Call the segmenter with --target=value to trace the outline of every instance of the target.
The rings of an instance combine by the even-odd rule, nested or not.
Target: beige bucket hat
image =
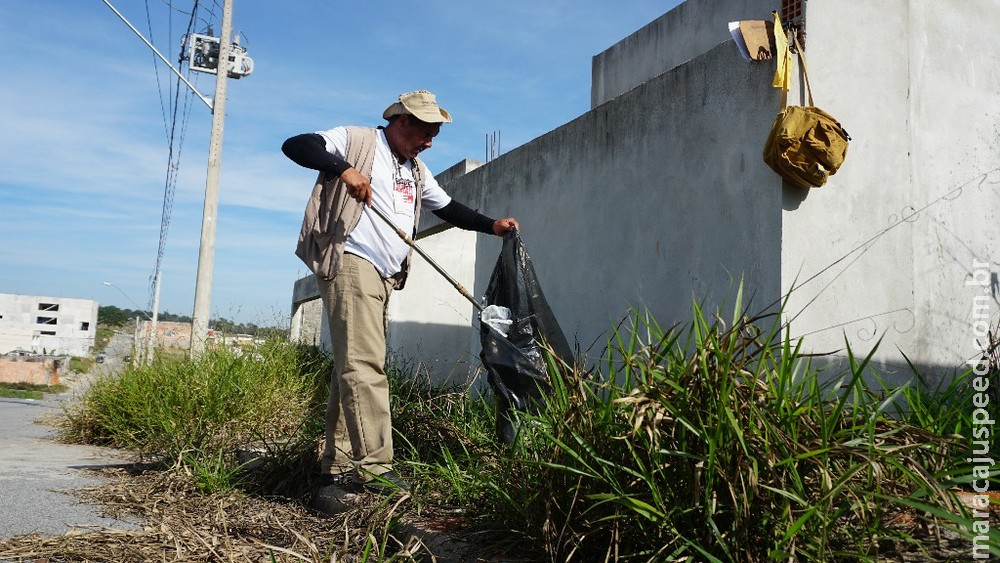
[[[383,118],[387,120],[396,115],[410,114],[426,123],[447,123],[452,122],[452,117],[446,110],[437,105],[436,98],[434,94],[426,90],[418,90],[400,95],[397,102],[390,105],[383,113]]]

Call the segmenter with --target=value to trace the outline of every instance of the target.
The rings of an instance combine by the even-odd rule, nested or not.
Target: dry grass
[[[455,540],[455,533],[467,524],[459,515],[417,513],[413,504],[402,499],[380,504],[373,499],[337,519],[320,516],[292,500],[260,498],[237,493],[207,495],[200,492],[187,477],[174,472],[115,468],[99,471],[110,483],[77,491],[82,500],[99,505],[107,516],[142,523],[142,530],[100,529],[57,536],[33,534],[0,541],[0,556],[5,561],[41,563],[161,561],[182,562],[305,562],[422,561],[441,563],[496,561],[489,549],[469,539]],[[911,511],[897,513],[891,527],[924,541],[887,547],[886,560],[905,562],[966,560],[970,546],[967,540],[945,529],[932,527]],[[1000,524],[995,513],[990,525]],[[502,560],[514,561],[509,554]]]
[[[406,509],[406,497],[380,502],[373,496],[353,510],[335,519],[318,515],[295,502],[284,499],[269,500],[236,493],[206,495],[199,492],[190,479],[174,472],[115,469],[102,470],[102,476],[112,479],[110,483],[78,491],[85,501],[100,505],[107,516],[141,523],[143,529],[79,531],[60,536],[27,535],[0,541],[0,556],[15,561],[170,561],[174,562],[319,561],[342,562],[396,560],[435,560],[419,538],[397,523]]]

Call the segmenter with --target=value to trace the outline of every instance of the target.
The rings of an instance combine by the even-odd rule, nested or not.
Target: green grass
[[[77,357],[75,356],[70,358],[68,369],[72,372],[79,374],[87,373],[95,366],[95,361],[93,358]]]
[[[0,386],[0,397],[9,398],[21,399],[40,400],[44,398],[44,394],[42,391],[32,390],[17,389],[4,386]]]
[[[896,535],[883,524],[900,507],[881,500],[919,494],[922,501],[950,506],[950,500],[931,476],[945,469],[946,451],[962,447],[956,442],[892,420],[883,411],[892,398],[875,397],[865,386],[863,377],[870,358],[851,358],[850,370],[838,380],[823,384],[807,362],[798,362],[798,346],[772,329],[769,333],[738,317],[729,329],[720,319],[709,321],[696,307],[694,320],[685,331],[662,330],[643,314],[634,314],[630,332],[617,335],[606,356],[603,378],[574,373],[557,377],[550,403],[518,453],[532,472],[524,481],[545,485],[516,500],[519,505],[532,503],[534,519],[528,529],[551,533],[534,534],[553,560],[605,558],[650,561],[688,557],[700,560],[753,561],[768,559],[825,560],[840,552],[874,560],[880,557],[880,538]]]
[[[40,400],[43,399],[45,394],[62,393],[66,391],[67,387],[61,384],[51,385],[39,385],[24,383],[2,383],[0,386],[0,397],[10,398]]]
[[[114,329],[101,326],[96,328],[95,343],[93,351],[95,355],[105,350],[114,335]]]
[[[986,398],[985,409],[990,420],[1000,420],[1000,351],[995,341],[983,361],[989,368],[986,375],[981,378],[971,368],[953,373],[950,377],[944,377],[935,385],[930,385],[922,372],[910,363],[915,382],[900,389],[903,400],[896,407],[896,415],[899,419],[938,434],[955,436],[969,441],[977,429],[972,417],[976,404]],[[992,431],[986,436],[982,436],[977,449],[992,452],[1000,451],[1000,432]],[[956,474],[971,475],[971,465],[966,462],[967,452],[956,452],[960,454],[952,460]],[[1000,490],[1000,480],[995,475],[990,484],[992,490]],[[982,392],[974,386],[978,383],[983,390],[984,379],[987,385]]]
[[[197,360],[170,355],[157,355],[150,364],[125,365],[120,373],[93,381],[80,403],[67,409],[65,437],[70,440],[105,445],[134,451],[144,458],[184,467],[197,477],[199,484],[209,491],[223,489],[237,485],[237,451],[250,445],[269,445],[286,443],[303,425],[303,421],[316,416],[317,390],[329,372],[326,361],[308,350],[273,341],[250,352],[237,352],[224,347],[209,349]]]
[[[970,515],[956,504],[948,488],[967,485],[967,389],[961,375],[942,388],[871,389],[871,356],[849,356],[843,374],[820,377],[776,315],[749,319],[737,305],[727,321],[704,313],[696,303],[688,325],[662,328],[645,312],[636,311],[614,333],[597,365],[586,371],[549,362],[552,390],[536,416],[519,417],[520,438],[510,448],[495,440],[495,411],[489,394],[480,396],[471,383],[436,388],[412,365],[389,366],[398,470],[413,483],[414,509],[457,509],[479,528],[483,542],[506,543],[552,561],[659,561],[685,558],[700,561],[823,560],[878,560],[914,539],[888,522],[904,510],[969,537]],[[80,403],[67,412],[68,435],[78,440],[124,448],[184,469],[205,492],[238,487],[250,492],[304,499],[321,440],[330,358],[314,350],[275,342],[240,353],[214,348],[197,360],[164,356],[93,383]],[[1000,555],[1000,533],[988,534],[991,551]],[[256,447],[256,459],[238,455],[249,445]],[[896,412],[905,399],[914,408]]]

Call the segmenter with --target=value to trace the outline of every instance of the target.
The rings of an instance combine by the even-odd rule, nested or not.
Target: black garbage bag
[[[505,235],[501,252],[490,279],[485,296],[485,306],[495,305],[509,309],[511,322],[506,336],[488,323],[480,323],[482,349],[480,357],[488,373],[488,380],[497,398],[497,436],[507,444],[512,444],[517,433],[512,409],[534,413],[550,387],[542,344],[548,346],[558,359],[569,364],[574,355],[545,298],[519,233],[515,230]]]

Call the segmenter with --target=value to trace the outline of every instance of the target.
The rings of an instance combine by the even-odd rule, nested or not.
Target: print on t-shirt
[[[412,179],[406,178],[401,179],[396,179],[393,192],[394,210],[397,214],[413,217],[415,205],[415,185]]]

